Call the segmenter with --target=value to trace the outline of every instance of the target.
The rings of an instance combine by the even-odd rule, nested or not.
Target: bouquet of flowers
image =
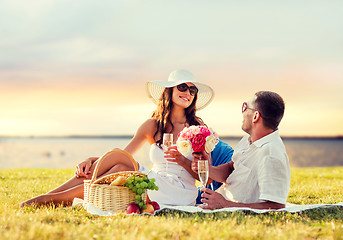
[[[176,141],[178,151],[184,156],[188,156],[192,151],[193,149],[193,152],[201,152],[205,150],[208,153],[212,152],[218,142],[218,136],[213,130],[203,126],[191,126],[185,128],[179,133],[178,137],[177,142]]]

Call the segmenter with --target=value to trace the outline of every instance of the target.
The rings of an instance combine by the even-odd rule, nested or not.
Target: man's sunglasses
[[[189,90],[190,94],[191,95],[193,96],[198,93],[198,88],[194,86],[189,86],[185,83],[184,83],[177,85],[177,87],[178,91],[183,92],[187,92],[185,91]]]
[[[247,102],[244,102],[242,105],[242,113],[243,113],[248,109],[255,111],[258,111],[256,109],[250,108],[248,106]]]

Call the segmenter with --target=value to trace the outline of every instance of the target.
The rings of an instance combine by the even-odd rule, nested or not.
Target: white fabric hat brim
[[[214,96],[214,92],[212,88],[204,84],[195,81],[187,80],[182,81],[178,80],[180,81],[155,81],[147,82],[146,85],[146,90],[148,95],[152,100],[155,104],[157,104],[161,98],[162,95],[165,88],[168,88],[176,86],[182,83],[192,82],[198,89],[198,94],[196,105],[196,110],[200,110],[204,108],[213,100]]]

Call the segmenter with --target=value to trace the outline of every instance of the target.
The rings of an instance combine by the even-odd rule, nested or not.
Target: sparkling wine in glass
[[[209,171],[208,160],[198,160],[198,174],[201,184],[202,182],[202,187],[206,187],[206,184],[208,180],[209,176]],[[205,203],[202,204],[206,205]]]
[[[173,145],[173,134],[169,133],[164,133],[163,136],[163,144],[162,142],[163,150],[164,152],[168,151],[168,148]],[[168,172],[168,160],[166,160],[166,172]]]

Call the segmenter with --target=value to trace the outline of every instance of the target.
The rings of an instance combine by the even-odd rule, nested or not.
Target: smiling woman
[[[196,125],[204,125],[203,120],[196,115],[196,111],[203,108],[209,104],[213,98],[214,93],[211,87],[196,81],[192,73],[185,70],[176,70],[169,75],[168,81],[151,81],[146,84],[148,94],[157,103],[157,108],[150,118],[141,125],[134,136],[124,149],[125,152],[121,151],[109,151],[101,157],[91,157],[76,166],[75,176],[57,188],[47,193],[21,203],[21,206],[34,204],[41,205],[53,203],[58,204],[70,205],[75,197],[83,198],[83,181],[93,175],[95,168],[99,178],[100,177],[120,171],[134,171],[132,162],[128,155],[134,155],[147,142],[151,145],[150,150],[150,155],[153,166],[150,172],[141,164],[134,162],[138,166],[140,171],[155,179],[155,183],[160,189],[157,193],[154,191],[148,191],[149,198],[162,204],[169,205],[194,205],[198,195],[198,191],[195,182],[197,175],[191,168],[191,163],[192,155],[185,157],[181,155],[174,145],[163,151],[162,148],[162,141],[164,133],[172,134],[175,142],[179,133],[185,126]]]

